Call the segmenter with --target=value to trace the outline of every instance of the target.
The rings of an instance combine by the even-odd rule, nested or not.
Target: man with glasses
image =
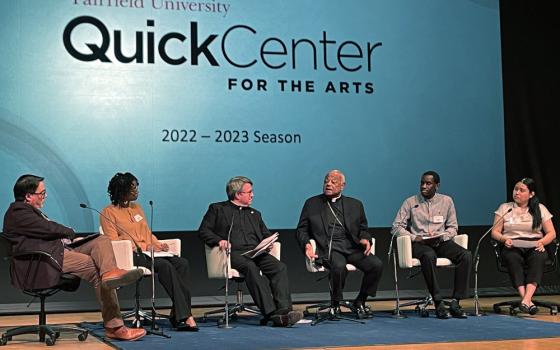
[[[3,230],[5,237],[12,242],[13,253],[31,251],[43,251],[52,255],[58,264],[41,264],[34,280],[28,281],[28,267],[33,262],[16,260],[11,270],[12,284],[21,289],[42,289],[57,285],[61,274],[66,273],[75,275],[90,282],[94,287],[100,305],[105,328],[105,337],[120,340],[137,340],[146,334],[145,329],[132,329],[124,326],[115,289],[134,282],[142,276],[142,272],[138,270],[125,271],[117,268],[110,238],[100,236],[72,248],[68,245],[75,236],[74,230],[50,220],[41,210],[47,197],[44,178],[33,175],[23,175],[16,182],[13,189],[15,200],[9,207],[4,217]]]
[[[264,316],[260,324],[266,324],[270,320],[276,326],[291,326],[299,321],[304,315],[299,311],[293,311],[286,265],[269,254],[262,254],[252,258],[241,254],[253,249],[264,239],[272,235],[262,220],[261,213],[250,206],[254,197],[252,180],[242,176],[237,176],[229,180],[226,186],[228,201],[220,202],[211,204],[203,219],[199,229],[200,238],[210,247],[219,246],[221,250],[231,249],[230,255],[232,267],[244,275],[247,287],[254,301]]]

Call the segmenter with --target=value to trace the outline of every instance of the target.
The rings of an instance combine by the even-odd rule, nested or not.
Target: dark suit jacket
[[[232,218],[234,214],[238,209],[228,201],[225,201],[211,204],[206,212],[199,228],[199,237],[210,247],[217,246],[220,240],[227,240]],[[259,241],[271,235],[271,233],[263,222],[260,212],[252,208],[249,209],[254,213],[250,216],[251,220],[250,222],[253,226],[258,237]],[[237,249],[233,245],[231,249]]]
[[[328,254],[328,248],[330,237],[328,230],[329,209],[327,203],[328,198],[323,194],[307,199],[302,210],[296,232],[296,236],[301,247],[305,251],[305,245],[313,238],[317,244],[317,249],[316,254],[320,257],[326,257]],[[362,202],[351,197],[341,196],[344,218],[345,230],[350,234],[352,240],[358,245],[361,239],[371,240],[371,234],[367,231],[368,226]]]
[[[62,238],[72,238],[76,235],[72,229],[52,221],[47,220],[40,211],[28,204],[21,201],[12,202],[4,216],[3,229],[4,235],[12,244],[12,252],[17,253],[33,251],[41,251],[51,254],[57,263],[44,261],[36,268],[35,263],[27,259],[13,259],[10,270],[12,283],[16,288],[25,289],[38,289],[47,288],[57,285],[60,278],[64,254],[64,247],[61,241]],[[31,271],[36,271],[36,275],[30,276]]]

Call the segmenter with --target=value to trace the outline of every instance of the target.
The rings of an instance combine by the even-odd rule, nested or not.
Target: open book
[[[241,254],[245,256],[246,256],[252,259],[264,253],[268,253],[268,248],[277,241],[279,236],[278,232],[275,232],[275,233],[268,237],[262,240],[255,248],[244,253]]]

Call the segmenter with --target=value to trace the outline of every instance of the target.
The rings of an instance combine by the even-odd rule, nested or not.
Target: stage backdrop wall
[[[442,175],[441,191],[454,197],[461,225],[485,225],[491,222],[494,208],[506,199],[499,11],[498,0],[449,2],[444,0],[408,1],[354,1],[343,6],[337,1],[273,1],[197,2],[153,0],[74,0],[54,1],[25,0],[1,2],[0,63],[0,211],[5,211],[12,199],[12,185],[21,174],[32,173],[46,177],[48,196],[44,210],[51,218],[84,233],[97,231],[98,215],[77,205],[82,202],[99,209],[108,204],[106,189],[109,180],[117,171],[130,171],[140,179],[140,204],[154,203],[153,229],[199,243],[194,234],[209,203],[225,199],[225,182],[234,175],[246,175],[255,182],[255,207],[261,210],[269,227],[291,232],[295,226],[305,198],[320,192],[324,173],[336,167],[347,173],[346,194],[363,200],[371,228],[389,227],[403,198],[418,192],[419,174],[432,168]],[[201,272],[202,251],[191,244],[188,252]],[[291,238],[284,252],[290,256],[300,256]]]
[[[462,225],[487,224],[496,206],[505,199],[505,172],[499,15],[498,1],[354,1],[343,6],[338,1],[245,1],[226,2],[206,1],[197,5],[184,1],[142,0],[74,0],[54,1],[1,1],[0,117],[2,125],[0,141],[0,211],[4,211],[12,200],[11,188],[17,177],[26,172],[45,176],[49,196],[44,209],[51,218],[87,233],[98,229],[98,215],[78,207],[82,201],[98,209],[108,204],[107,183],[117,171],[130,171],[140,179],[140,204],[155,203],[154,231],[196,230],[209,203],[225,199],[224,185],[231,176],[243,174],[255,180],[255,206],[261,210],[269,227],[294,228],[305,198],[320,192],[324,172],[335,167],[347,173],[347,194],[363,199],[371,227],[388,227],[403,199],[417,191],[420,173],[431,168],[441,172],[442,191],[454,196]],[[489,172],[484,181],[476,181],[482,170]]]

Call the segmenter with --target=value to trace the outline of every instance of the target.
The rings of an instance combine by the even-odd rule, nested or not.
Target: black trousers
[[[440,289],[436,274],[436,261],[438,257],[449,258],[455,266],[454,287],[452,297],[458,300],[468,298],[469,289],[470,275],[472,267],[472,253],[451,240],[447,240],[438,244],[430,245],[423,242],[412,242],[412,257],[420,260],[421,264],[421,268],[427,287],[435,303],[440,302],[443,298],[440,292]]]
[[[191,293],[189,288],[190,282],[190,267],[187,259],[182,257],[172,256],[174,257],[156,257],[154,267],[158,280],[162,285],[171,299],[172,303],[171,317],[178,323],[184,321],[192,316],[191,309]],[[134,254],[134,264],[151,269],[151,258],[143,254]]]
[[[508,269],[509,274],[514,288],[532,283],[540,284],[544,271],[546,261],[548,257],[547,251],[541,252],[537,251],[533,248],[520,248],[514,247],[510,248],[502,247],[501,253],[501,257]]]
[[[335,302],[339,302],[343,300],[343,292],[348,272],[346,268],[347,263],[351,264],[363,272],[363,276],[359,294],[359,297],[365,299],[369,296],[375,297],[383,268],[381,260],[376,255],[365,255],[362,249],[349,254],[345,254],[334,250],[331,253],[330,261],[325,263],[326,266],[329,270],[329,274],[331,286],[331,300]]]
[[[285,264],[269,254],[263,254],[253,259],[241,255],[242,251],[234,251],[231,252],[231,266],[244,275],[246,284],[250,294],[263,315],[267,315],[277,310],[292,310],[292,305],[289,284],[287,268]]]

